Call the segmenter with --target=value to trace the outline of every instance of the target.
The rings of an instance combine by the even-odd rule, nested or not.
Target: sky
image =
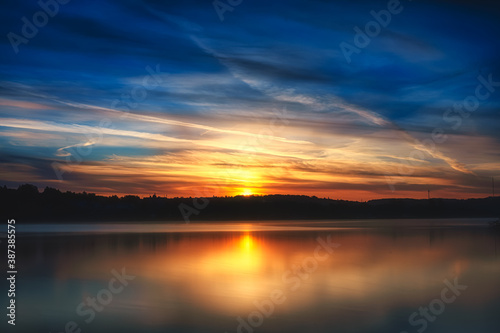
[[[262,194],[296,194],[361,201],[380,198],[427,198],[429,190],[432,197],[455,198],[484,197],[492,195],[492,179],[497,176],[500,193],[500,5],[495,1],[345,1],[303,0],[271,1],[249,0],[145,1],[7,0],[2,2],[0,56],[0,186],[15,187],[26,183],[79,192],[84,191],[108,195],[212,196]]]

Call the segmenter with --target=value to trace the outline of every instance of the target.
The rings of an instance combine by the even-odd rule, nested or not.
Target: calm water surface
[[[55,225],[19,226],[18,234],[17,332],[64,332],[68,322],[74,322],[82,332],[393,332],[500,332],[500,233],[487,228],[485,220],[432,220],[380,221],[279,222],[259,223],[152,225],[131,224],[59,226]],[[115,277],[122,270],[130,277],[121,283]],[[450,290],[449,284],[460,284],[459,290]],[[94,310],[88,300],[97,297]],[[327,247],[328,242],[340,245]]]

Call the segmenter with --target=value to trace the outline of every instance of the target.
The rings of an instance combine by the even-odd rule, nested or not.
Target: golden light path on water
[[[160,327],[180,325],[196,314],[196,324],[217,327],[215,320],[222,320],[234,327],[236,317],[245,317],[256,309],[256,302],[266,302],[274,290],[281,290],[286,301],[275,305],[275,314],[266,321],[266,330],[272,331],[275,320],[288,319],[280,324],[293,329],[293,320],[333,320],[340,325],[352,325],[353,318],[364,317],[363,325],[373,325],[402,309],[406,316],[438,296],[446,278],[451,281],[455,278],[473,288],[474,292],[464,292],[457,304],[452,304],[456,311],[466,311],[468,306],[482,307],[494,303],[499,291],[491,289],[500,273],[500,267],[495,253],[496,245],[487,233],[478,232],[473,241],[459,230],[448,229],[426,230],[415,229],[383,230],[349,228],[311,231],[297,230],[287,233],[270,230],[265,231],[256,225],[240,223],[229,228],[238,231],[220,232],[221,225],[212,226],[216,232],[181,233],[113,236],[101,235],[92,246],[93,250],[60,253],[54,266],[60,295],[64,295],[64,286],[71,280],[94,281],[98,285],[105,285],[110,278],[110,269],[124,267],[128,273],[137,276],[125,294],[120,294],[106,310],[110,313],[135,309],[129,315],[139,317],[145,324]],[[307,274],[300,268],[306,258],[314,257],[318,237],[325,239],[329,234],[340,245],[328,258]],[[87,296],[95,294],[91,284],[83,283],[79,289],[78,303]]]

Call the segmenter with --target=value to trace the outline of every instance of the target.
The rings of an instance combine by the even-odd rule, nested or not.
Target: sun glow
[[[241,195],[245,196],[249,196],[254,194],[254,192],[250,189],[246,188],[242,190]]]
[[[241,248],[248,252],[252,250],[254,246],[254,242],[252,236],[248,234],[247,234],[241,238],[240,243]]]

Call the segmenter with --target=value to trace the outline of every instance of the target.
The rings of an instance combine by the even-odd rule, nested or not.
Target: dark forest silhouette
[[[0,197],[2,204],[11,217],[29,222],[43,221],[49,222],[136,221],[185,221],[179,207],[182,203],[185,211],[191,212],[189,217],[190,221],[215,220],[262,220],[285,219],[323,219],[354,218],[393,218],[496,217],[500,216],[500,197],[460,200],[454,199],[384,199],[362,202],[328,199],[298,195],[281,195],[214,197],[196,200],[201,204],[194,205],[195,200],[191,198],[170,198],[153,196],[143,198],[129,195],[121,197],[115,196],[106,197],[88,193],[62,192],[49,186],[40,192],[35,185],[25,184],[16,189],[0,188]]]

